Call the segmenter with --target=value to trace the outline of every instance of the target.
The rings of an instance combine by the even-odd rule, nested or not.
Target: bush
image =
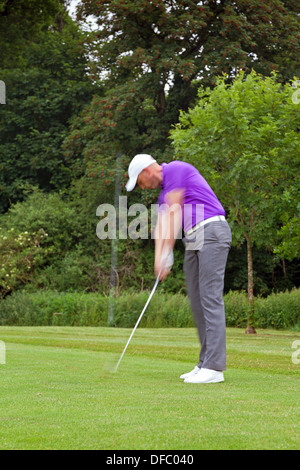
[[[245,327],[247,323],[247,320],[249,312],[248,297],[246,292],[231,291],[224,296],[224,301],[226,316],[226,322],[227,326],[241,327]]]
[[[81,236],[80,217],[74,208],[58,194],[45,194],[36,188],[32,188],[32,191],[24,202],[14,204],[6,214],[1,216],[1,225],[4,229],[9,230],[13,228],[15,231],[26,232],[35,232],[44,231],[47,235],[47,239],[45,239],[43,245],[52,248],[46,261],[52,262],[63,254],[72,249]]]
[[[87,226],[87,215],[71,201],[67,200],[63,194],[45,194],[41,191],[33,188],[25,201],[12,205],[9,211],[5,214],[0,216],[0,292],[4,296],[22,286],[32,292],[40,288],[63,291],[99,290],[103,291],[109,283],[110,251],[110,243],[102,243],[100,247],[95,232],[96,225],[95,208],[89,207],[90,222]],[[9,266],[16,267],[13,272],[7,271]]]
[[[154,295],[141,321],[141,327],[187,327],[194,326],[188,299],[183,294],[171,294],[159,293],[158,295]],[[122,295],[116,300],[115,326],[122,327],[129,327],[134,326],[142,311],[146,303],[149,296],[149,292],[142,292],[137,294]]]
[[[52,291],[42,291],[35,293],[31,293],[24,291],[18,291],[8,296],[0,302],[0,325],[39,326],[107,326],[110,297],[104,295],[88,293],[64,293]],[[277,329],[290,328],[300,328],[300,289],[294,291],[270,295],[267,299],[257,298],[255,302],[255,308],[254,327],[259,328],[273,328]],[[184,294],[169,294],[158,291],[153,297],[141,321],[140,327],[193,327],[194,323],[188,299]],[[115,300],[114,321],[114,326],[133,328],[143,309],[149,296],[149,292],[123,294]],[[236,327],[246,327],[248,312],[247,295],[243,292],[231,292],[224,297],[227,326]]]
[[[19,291],[7,297],[7,298],[0,303],[0,325],[7,325],[34,326],[102,326],[107,324],[107,310],[108,298],[103,296],[95,296],[91,294],[69,293],[64,293],[48,291],[42,291],[38,293],[28,293],[24,291]]]
[[[42,245],[43,241],[48,235],[41,229],[36,232],[30,232],[26,231],[22,232],[11,229],[7,231],[0,228],[0,297],[4,297],[9,293],[16,289],[21,285],[30,281],[37,266],[43,263],[43,259],[47,256],[47,250]]]
[[[92,276],[95,275],[95,261],[92,257],[85,254],[79,245],[73,250],[67,252],[65,256],[49,265],[37,270],[33,279],[23,288],[29,292],[37,292],[42,285],[42,290],[48,290],[66,293],[67,292],[73,292],[84,291],[89,286],[91,291],[93,286],[97,281],[97,288],[101,289],[99,279],[93,282]]]
[[[255,302],[255,316],[254,320],[258,327],[263,328],[270,328],[281,329],[300,326],[300,289],[293,289],[292,291],[288,292],[273,293],[266,298],[257,298]]]

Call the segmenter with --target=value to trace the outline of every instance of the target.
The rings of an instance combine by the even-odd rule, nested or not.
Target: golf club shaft
[[[159,274],[153,288],[145,305],[142,311],[130,336],[124,349],[118,362],[116,366],[115,371],[116,372],[123,357],[127,348],[136,329],[152,297],[156,289],[159,282],[160,276],[160,272]]]

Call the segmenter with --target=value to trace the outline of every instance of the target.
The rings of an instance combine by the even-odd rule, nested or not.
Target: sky
[[[76,6],[82,2],[79,0],[71,0],[69,5],[67,8],[71,17],[75,20],[76,18]],[[96,19],[91,16],[88,17],[88,21],[90,24],[92,29],[96,29],[97,27],[95,20]],[[89,27],[83,27],[83,29],[90,29]]]
[[[69,7],[67,8],[69,12],[73,19],[75,19],[75,10],[78,3],[79,5],[80,1],[81,0],[71,0],[70,3]]]

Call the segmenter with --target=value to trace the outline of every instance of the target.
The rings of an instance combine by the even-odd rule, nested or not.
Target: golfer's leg
[[[184,268],[185,276],[188,296],[189,298],[195,322],[198,332],[201,348],[199,359],[198,367],[201,368],[203,360],[205,356],[205,333],[206,335],[205,321],[202,313],[201,306],[199,288],[199,263],[198,258],[197,251],[189,250],[185,250]]]
[[[226,222],[209,223],[205,229],[205,241],[202,249],[198,251],[199,267],[199,279],[200,299],[202,311],[205,321],[205,340],[206,346],[202,366],[204,368],[216,370],[226,370],[226,333],[225,314],[223,298],[224,278],[226,262],[231,241],[231,235],[229,227]]]

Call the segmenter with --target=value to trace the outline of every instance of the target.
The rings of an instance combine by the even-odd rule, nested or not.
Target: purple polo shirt
[[[179,161],[173,161],[168,164],[162,163],[162,176],[161,191],[158,200],[159,205],[166,203],[166,196],[170,191],[184,189],[184,207],[182,211],[182,227],[185,232],[201,221],[209,218],[215,216],[225,215],[225,211],[220,202],[211,188],[195,167],[185,162]]]

